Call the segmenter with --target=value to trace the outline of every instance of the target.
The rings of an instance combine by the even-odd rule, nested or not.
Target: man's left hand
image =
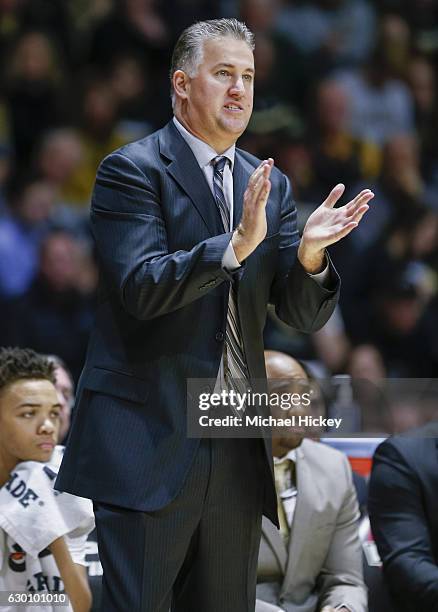
[[[357,227],[364,214],[369,208],[368,203],[374,196],[373,192],[368,189],[363,190],[352,200],[342,207],[334,208],[336,203],[342,195],[345,189],[344,185],[338,184],[330,193],[326,200],[310,215],[304,229],[298,252],[298,257],[305,270],[312,274],[320,272],[324,262],[324,251],[326,247],[339,241]]]

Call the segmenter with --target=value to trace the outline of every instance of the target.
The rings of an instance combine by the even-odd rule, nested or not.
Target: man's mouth
[[[240,112],[243,110],[242,107],[235,104],[226,104],[228,105],[224,105],[224,108],[233,112]]]
[[[55,443],[52,441],[46,441],[38,444],[38,447],[43,450],[53,450]]]

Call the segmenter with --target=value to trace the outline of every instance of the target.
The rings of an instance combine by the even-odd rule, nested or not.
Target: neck
[[[207,144],[216,151],[219,156],[232,146],[235,142],[235,140],[227,139],[226,141],[222,139],[218,138],[213,138],[209,136],[203,134],[195,129],[191,124],[189,119],[185,113],[180,109],[175,109],[174,114],[176,118],[187,131],[197,138],[201,140]]]

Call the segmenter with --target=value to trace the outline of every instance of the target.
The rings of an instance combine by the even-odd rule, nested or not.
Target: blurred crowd
[[[0,0],[0,345],[29,346],[42,353],[56,353],[68,364],[76,381],[83,362],[96,297],[97,273],[87,214],[97,166],[104,156],[120,145],[153,132],[171,117],[168,75],[170,52],[180,31],[195,19],[238,16],[256,33],[256,62],[255,109],[249,127],[240,145],[261,157],[271,156],[292,181],[301,224],[335,184],[342,181],[347,187],[344,199],[366,185],[377,194],[364,224],[330,252],[344,282],[339,310],[326,327],[309,338],[287,329],[270,313],[265,336],[267,346],[319,364],[323,374],[365,372],[376,377],[434,377],[438,372],[438,146],[436,136],[438,125],[437,86],[438,43],[437,0],[220,0],[93,0]]]

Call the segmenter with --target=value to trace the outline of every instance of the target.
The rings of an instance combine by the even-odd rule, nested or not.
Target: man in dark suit
[[[438,422],[432,422],[416,430],[390,438],[381,444],[375,452],[369,488],[369,512],[371,525],[376,544],[383,563],[384,578],[399,612],[438,612]]]
[[[309,219],[300,243],[296,225],[296,212],[287,178],[274,168],[272,159],[261,161],[234,147],[252,112],[254,69],[252,33],[240,22],[229,19],[197,23],[183,33],[175,47],[171,70],[174,119],[161,130],[106,157],[98,171],[90,216],[101,267],[101,289],[96,321],[79,387],[72,431],[57,486],[93,499],[104,578],[102,608],[105,612],[127,610],[158,611],[247,612],[254,608],[256,567],[262,511],[276,523],[276,501],[269,439],[196,439],[187,437],[186,379],[215,379],[219,388],[232,389],[236,380],[265,379],[262,334],[268,301],[274,303],[279,316],[293,326],[309,332],[322,326],[334,311],[339,280],[325,253],[325,247],[349,233],[360,221],[373,194],[367,189],[344,207],[333,209],[344,188],[339,184]]]

